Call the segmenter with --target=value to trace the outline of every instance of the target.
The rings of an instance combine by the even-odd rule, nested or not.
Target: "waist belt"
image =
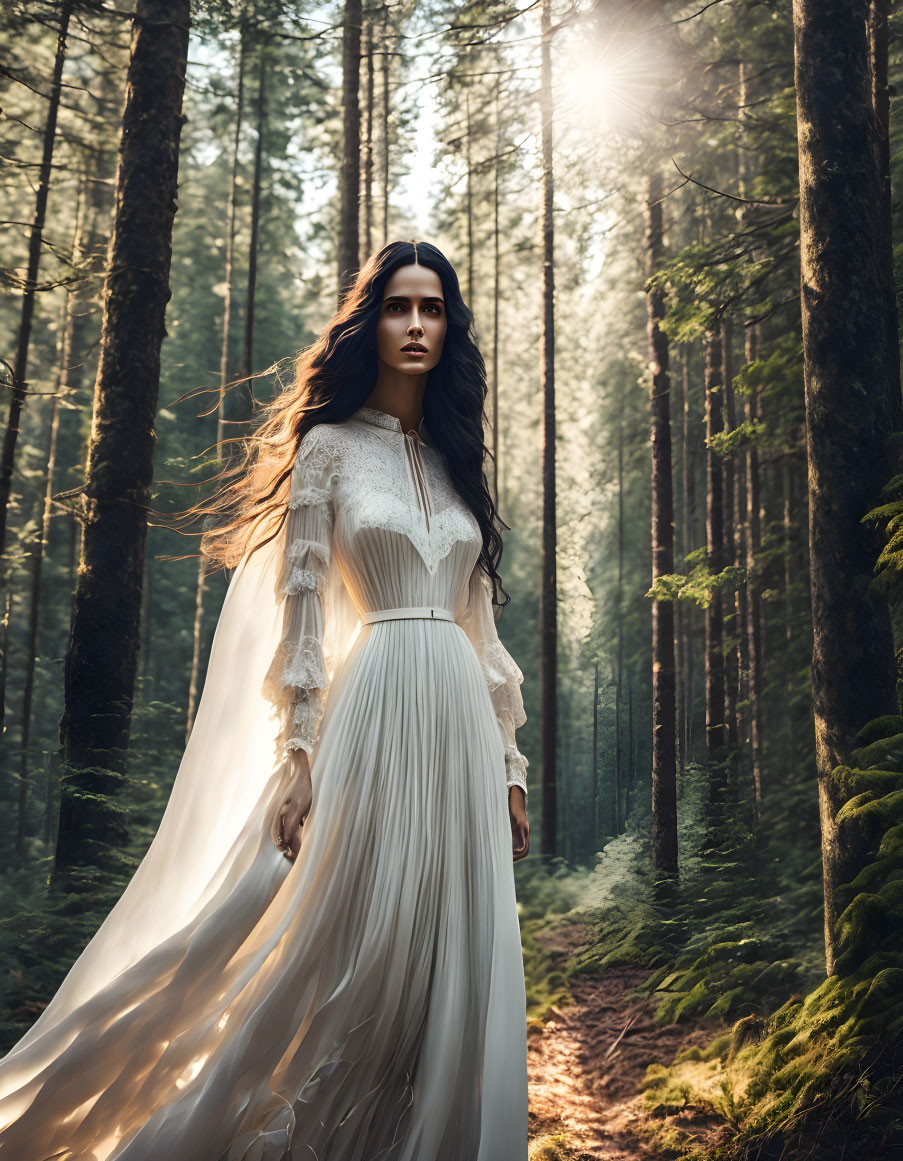
[[[362,615],[361,620],[363,624],[370,624],[378,621],[400,619],[413,619],[418,618],[451,621],[455,620],[453,613],[448,609],[439,607],[417,606],[378,610]]]

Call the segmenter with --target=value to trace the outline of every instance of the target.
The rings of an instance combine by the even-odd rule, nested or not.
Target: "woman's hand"
[[[285,761],[289,768],[289,784],[275,817],[272,829],[273,840],[288,860],[293,862],[300,850],[303,823],[312,806],[312,789],[310,773],[309,758],[305,749],[289,751]]]
[[[526,814],[525,796],[520,786],[511,786],[508,793],[509,815],[512,833],[513,854],[514,862],[526,857],[529,851],[529,824]]]

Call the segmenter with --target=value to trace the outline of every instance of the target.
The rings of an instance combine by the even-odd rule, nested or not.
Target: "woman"
[[[321,338],[299,358],[296,384],[273,401],[252,442],[257,460],[207,506],[231,516],[204,536],[204,553],[235,571],[220,615],[199,710],[160,829],[131,883],[40,1019],[0,1065],[0,1159],[88,1158],[99,1161],[526,1161],[526,999],[511,861],[528,853],[525,767],[513,734],[524,720],[520,671],[497,637],[490,595],[502,546],[482,466],[485,374],[455,273],[440,252],[428,244],[393,243],[370,259]]]

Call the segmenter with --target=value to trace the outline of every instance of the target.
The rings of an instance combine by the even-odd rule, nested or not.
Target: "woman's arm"
[[[286,523],[284,565],[279,587],[285,596],[284,633],[275,665],[277,678],[283,689],[285,702],[290,708],[287,736],[283,740],[283,753],[303,748],[310,759],[315,749],[329,682],[323,647],[325,626],[324,596],[329,574],[333,520],[333,490],[336,472],[335,456],[329,425],[317,425],[306,433],[300,444],[293,471]]]
[[[289,788],[273,825],[273,839],[290,858],[296,854],[301,842],[298,828],[311,803],[310,762],[315,751],[329,683],[323,645],[325,628],[324,599],[329,576],[333,521],[333,494],[336,472],[334,441],[328,425],[317,425],[306,433],[299,446],[293,470],[285,531],[285,552],[279,587],[284,596],[283,636],[271,670],[272,693],[283,709],[282,752],[290,769]]]
[[[477,562],[471,575],[467,602],[463,615],[458,618],[458,622],[467,634],[477,652],[497,718],[505,749],[506,784],[509,789],[514,786],[520,787],[526,802],[527,792],[527,759],[517,748],[515,732],[526,720],[521,690],[523,674],[499,638],[493,608],[489,578]]]

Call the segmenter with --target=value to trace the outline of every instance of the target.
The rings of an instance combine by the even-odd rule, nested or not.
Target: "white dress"
[[[247,556],[233,575],[219,619],[199,710],[160,829],[136,876],[34,1027],[0,1063],[0,1160],[41,1161],[51,1157],[125,1161],[527,1161],[527,1107],[525,994],[506,787],[527,782],[513,733],[524,720],[520,671],[497,637],[488,583],[476,563],[481,547],[479,526],[453,487],[440,452],[386,412],[363,406],[345,421],[312,427],[301,442],[291,480],[288,518],[269,548]],[[279,770],[283,751],[301,745],[310,752],[313,799],[296,862],[284,860],[270,839],[269,824],[285,789]]]

